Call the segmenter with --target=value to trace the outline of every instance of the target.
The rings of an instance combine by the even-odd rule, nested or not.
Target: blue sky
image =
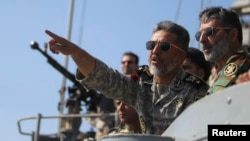
[[[59,100],[59,90],[61,87],[63,76],[47,62],[47,59],[39,52],[30,48],[30,41],[36,41],[41,49],[44,49],[44,43],[50,39],[44,32],[46,28],[62,36],[67,37],[69,10],[70,0],[1,0],[0,11],[1,22],[0,27],[1,38],[0,73],[1,102],[0,103],[0,120],[1,124],[0,129],[0,140],[11,141],[26,141],[31,140],[30,136],[21,135],[18,131],[17,121],[22,118],[31,116],[35,116],[39,113],[45,116],[58,114],[57,107]],[[145,43],[150,37],[153,26],[158,22],[162,20],[172,20],[186,27],[190,34],[191,40],[189,46],[198,47],[198,43],[194,39],[194,35],[198,27],[198,14],[201,8],[212,5],[230,7],[234,1],[232,0],[170,0],[110,0],[75,0],[71,40],[85,49],[98,58],[102,60],[112,67],[120,71],[120,58],[122,53],[126,51],[132,51],[138,54],[140,58],[140,65],[147,64],[147,53],[145,47]],[[56,120],[43,123],[41,133],[56,133],[58,121]],[[23,122],[22,127],[23,131],[31,133],[31,131],[36,130],[36,120],[29,122]],[[47,53],[62,65],[64,65],[65,56],[61,55],[55,55],[48,51]],[[74,73],[76,66],[69,57],[69,62],[67,68],[69,72]],[[90,130],[90,126],[84,121],[81,128],[82,132]],[[71,82],[67,80],[66,85],[71,86]]]

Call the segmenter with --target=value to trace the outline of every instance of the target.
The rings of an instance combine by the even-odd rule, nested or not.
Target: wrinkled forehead
[[[216,18],[209,18],[205,20],[200,23],[200,30],[201,30],[207,27],[217,27],[222,26],[221,22],[219,22],[221,21]]]
[[[154,41],[166,41],[170,43],[175,43],[175,39],[177,38],[175,33],[168,32],[163,30],[159,30],[159,31],[154,32],[151,37],[151,40]]]

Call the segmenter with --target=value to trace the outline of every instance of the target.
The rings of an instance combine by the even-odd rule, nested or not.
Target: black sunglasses
[[[147,41],[146,44],[146,49],[149,50],[153,50],[157,43],[158,43],[160,48],[162,49],[160,50],[167,51],[170,49],[171,45],[172,46],[178,49],[179,50],[184,52],[185,51],[175,45],[168,42],[161,42],[151,41]]]
[[[214,34],[214,30],[219,29],[232,29],[232,27],[208,27],[203,30],[204,35],[208,36],[212,36]],[[200,38],[202,34],[202,31],[198,31],[197,33],[196,31],[195,37],[197,41],[200,41]]]

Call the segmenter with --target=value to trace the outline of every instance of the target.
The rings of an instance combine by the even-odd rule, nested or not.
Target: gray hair
[[[220,21],[221,26],[230,27],[236,28],[237,29],[239,34],[238,35],[238,39],[241,44],[243,39],[242,30],[242,26],[239,17],[235,11],[221,7],[222,6],[211,6],[213,7],[208,7],[203,10],[199,13],[199,19],[200,23],[206,23],[211,19],[216,19]]]
[[[188,47],[189,45],[190,37],[188,31],[182,26],[175,23],[171,21],[162,21],[158,23],[157,23],[155,27],[153,29],[153,33],[154,33],[160,30],[165,30],[163,31],[169,32],[175,34],[177,38],[176,37],[175,44],[177,45],[186,52],[187,52]]]

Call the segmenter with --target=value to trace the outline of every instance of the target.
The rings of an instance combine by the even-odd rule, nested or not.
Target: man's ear
[[[234,41],[238,40],[238,34],[239,34],[237,29],[236,28],[232,28],[229,33],[230,40],[234,42]]]

